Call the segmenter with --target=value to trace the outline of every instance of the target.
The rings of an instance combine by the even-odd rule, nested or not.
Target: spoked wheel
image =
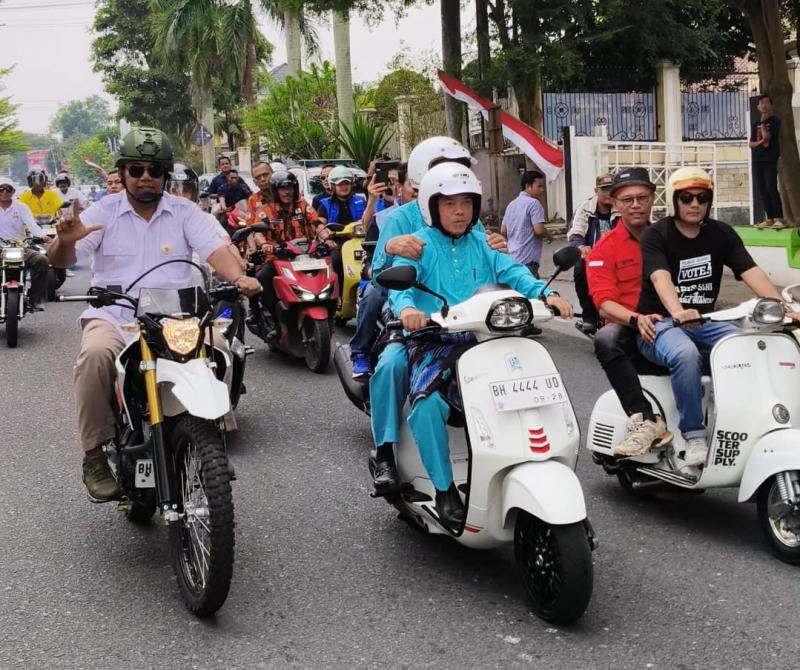
[[[191,417],[179,420],[172,432],[176,471],[183,510],[181,520],[170,524],[171,556],[181,595],[188,609],[198,616],[210,616],[221,608],[229,592],[234,560],[234,514],[227,460],[221,437],[213,424]]]
[[[330,361],[331,349],[331,334],[328,320],[319,320],[306,318],[303,325],[303,334],[305,350],[305,358],[308,368],[316,373],[324,373]]]
[[[593,569],[590,544],[585,524],[581,523],[559,526],[550,525],[525,512],[520,511],[515,526],[515,553],[517,566],[536,615],[546,621],[557,624],[569,624],[578,619],[585,611],[591,598],[593,587]]]
[[[800,509],[789,510],[783,505],[779,487],[776,477],[784,477],[782,472],[763,484],[759,491],[757,505],[758,519],[763,533],[769,545],[778,558],[793,565],[800,565]]]
[[[7,293],[6,316],[6,338],[8,347],[13,348],[17,346],[20,308],[20,295],[19,290],[15,288],[10,288]]]

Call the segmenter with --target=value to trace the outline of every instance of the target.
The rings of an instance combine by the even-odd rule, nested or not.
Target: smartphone
[[[390,163],[386,162],[380,162],[376,163],[375,170],[375,184],[380,183],[389,184],[389,175]]]

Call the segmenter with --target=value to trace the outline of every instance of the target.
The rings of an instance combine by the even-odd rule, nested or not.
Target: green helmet
[[[161,164],[169,171],[173,170],[174,162],[174,154],[172,142],[160,129],[148,127],[132,129],[122,140],[115,158],[115,165],[118,169],[129,162],[138,161],[144,161]]]
[[[328,174],[328,182],[335,185],[335,184],[347,181],[351,183],[355,181],[355,176],[351,170],[344,166],[337,166]]]

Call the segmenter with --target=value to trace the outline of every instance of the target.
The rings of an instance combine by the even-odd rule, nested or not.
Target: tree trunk
[[[491,98],[491,86],[486,82],[491,64],[491,52],[489,28],[488,0],[476,0],[476,36],[477,40],[479,73],[481,82],[481,89],[479,92],[483,97]]]
[[[334,42],[336,70],[337,100],[340,133],[344,124],[351,126],[354,110],[354,102],[351,63],[350,32],[349,14],[335,11],[332,14],[332,27]]]
[[[800,159],[793,115],[792,102],[793,89],[786,63],[779,0],[734,0],[734,4],[743,12],[750,25],[757,51],[761,92],[770,95],[774,113],[781,121],[779,174],[782,184],[784,217],[796,225],[800,222]]]
[[[284,14],[284,31],[286,40],[286,44],[288,71],[288,75],[295,77],[300,72],[302,67],[301,52],[301,32],[299,19],[291,12],[285,9]]]
[[[462,74],[461,26],[460,7],[460,0],[441,0],[442,51],[444,72],[460,81]],[[462,104],[450,96],[445,95],[445,112],[448,136],[462,142]]]

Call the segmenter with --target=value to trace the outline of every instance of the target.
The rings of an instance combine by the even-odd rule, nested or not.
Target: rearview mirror
[[[562,272],[571,269],[582,257],[581,251],[576,247],[569,246],[559,249],[553,256],[553,261],[556,267]]]
[[[416,286],[417,278],[417,272],[416,268],[406,265],[400,265],[384,270],[377,276],[376,280],[377,284],[384,288],[391,290],[407,290]]]
[[[342,232],[345,228],[344,224],[332,222],[326,225],[326,228],[330,230],[332,232]]]
[[[250,234],[257,233],[261,233],[263,234],[269,232],[269,225],[262,223],[258,223],[249,227],[245,227],[235,231],[232,237],[232,242],[237,243],[247,238]]]

